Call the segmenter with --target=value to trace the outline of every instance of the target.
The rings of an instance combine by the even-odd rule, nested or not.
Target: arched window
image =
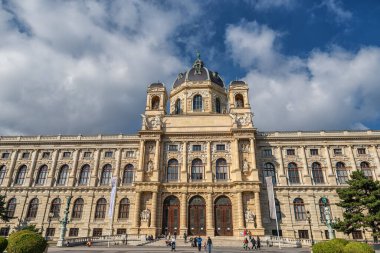
[[[36,181],[36,185],[44,185],[46,180],[48,167],[45,165],[44,165],[40,167],[37,175]]]
[[[51,204],[50,213],[54,214],[53,215],[53,218],[59,218],[60,215],[61,201],[59,198],[55,198],[52,202]]]
[[[275,206],[276,210],[277,220],[281,220],[282,219],[281,208],[280,203],[278,199],[275,199]]]
[[[193,111],[202,111],[202,96],[198,94],[199,95],[195,95],[193,98]]]
[[[177,99],[175,103],[175,114],[181,114],[181,100],[179,99]]]
[[[151,107],[153,110],[157,110],[159,109],[160,99],[158,96],[154,96],[151,101],[152,105],[151,103]]]
[[[368,179],[373,180],[373,176],[372,171],[369,165],[369,163],[365,162],[361,162],[360,167],[362,171],[364,174],[364,176]]]
[[[87,164],[86,164],[82,166],[79,177],[79,185],[87,185],[88,183],[90,171],[90,166]]]
[[[107,202],[106,199],[102,198],[100,198],[97,202],[96,206],[95,215],[95,219],[103,219],[105,218]]]
[[[24,182],[25,177],[27,168],[26,165],[22,165],[19,169],[16,175],[15,181],[15,185],[22,185]]]
[[[322,197],[319,201],[320,216],[320,220],[324,222],[325,220],[326,222],[326,212],[325,207],[322,201]],[[330,213],[330,217],[332,217],[331,214],[331,210],[329,200],[327,199],[326,207],[328,208],[328,212]]]
[[[322,184],[326,183],[324,181],[323,172],[320,164],[316,162],[315,161],[312,165],[312,173],[314,184]]]
[[[128,219],[129,217],[129,213],[130,203],[128,198],[123,198],[120,202],[119,208],[119,212],[118,217],[120,219]]]
[[[167,181],[178,181],[178,161],[176,159],[172,159],[168,161],[167,176]]]
[[[226,160],[222,158],[221,158],[216,161],[216,179],[219,180],[227,180],[228,178],[228,169]]]
[[[202,180],[203,178],[203,164],[201,160],[199,159],[195,159],[192,161],[191,172],[191,178],[193,181],[198,180]]]
[[[129,184],[133,183],[134,179],[134,168],[132,164],[129,164],[124,168],[123,181],[124,186],[125,184]]]
[[[110,164],[106,164],[103,168],[102,170],[100,184],[103,185],[109,185],[111,180],[112,172],[112,168]]]
[[[31,219],[32,219],[36,218],[38,210],[39,202],[40,201],[36,198],[34,198],[30,201],[29,206],[27,212],[26,218]]]
[[[216,113],[221,113],[221,103],[219,98],[216,98],[215,103],[215,109]]]
[[[0,185],[1,185],[5,177],[6,171],[6,166],[4,165],[2,166],[0,166]]]
[[[348,173],[345,167],[344,163],[340,162],[339,161],[336,165],[337,180],[339,183],[340,184],[346,184],[347,180],[349,179],[348,177]]]
[[[271,163],[267,162],[264,166],[263,172],[264,182],[266,177],[272,177],[272,181],[273,185],[276,185],[276,177],[275,166]]]
[[[16,198],[11,198],[8,202],[7,207],[7,211],[6,213],[7,217],[11,217],[10,218],[14,217],[17,203]]]
[[[67,178],[68,174],[68,167],[67,165],[63,165],[60,170],[58,175],[57,184],[58,185],[65,185],[66,183]]]
[[[79,199],[76,199],[73,206],[72,217],[74,219],[81,219],[83,211],[84,201],[82,198],[77,198]]]
[[[306,220],[306,213],[304,203],[302,199],[301,198],[297,198],[293,200],[294,210],[295,220]]]
[[[236,94],[235,99],[235,104],[236,108],[243,108],[244,106],[244,99],[242,95],[240,94]]]
[[[288,173],[289,183],[292,184],[299,184],[300,182],[300,178],[299,171],[296,164],[294,163],[289,163],[288,166]]]

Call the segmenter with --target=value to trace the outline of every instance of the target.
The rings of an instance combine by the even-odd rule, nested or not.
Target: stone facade
[[[264,177],[270,175],[275,177],[275,196],[278,202],[279,225],[283,236],[295,238],[308,236],[309,225],[305,217],[306,210],[311,213],[312,228],[315,239],[325,239],[326,227],[320,219],[319,199],[324,196],[328,197],[333,217],[340,217],[343,211],[335,205],[339,201],[335,190],[344,186],[350,171],[363,169],[369,177],[378,180],[380,176],[380,131],[290,132],[260,132],[255,129],[248,96],[248,85],[241,81],[234,81],[226,88],[217,73],[206,69],[198,58],[191,70],[179,75],[168,97],[165,86],[157,82],[148,86],[145,112],[142,116],[141,131],[136,135],[56,136],[0,136],[0,194],[4,195],[15,219],[7,223],[0,223],[1,233],[25,223],[34,224],[52,238],[58,238],[60,224],[68,197],[71,196],[68,230],[66,236],[77,237],[123,233],[158,235],[171,232],[217,236],[240,236],[246,228],[256,235],[272,234],[276,228],[275,221],[269,218],[267,193]],[[111,188],[110,184],[113,177],[117,179],[117,188],[113,216],[108,216]],[[166,112],[167,100],[170,112]],[[295,201],[301,199],[303,204]]]

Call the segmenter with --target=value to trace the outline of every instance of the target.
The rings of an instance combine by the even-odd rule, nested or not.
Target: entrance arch
[[[233,234],[232,210],[232,207],[231,202],[229,198],[225,196],[221,196],[216,199],[215,204],[214,214],[215,220],[215,235],[220,236],[232,236]]]
[[[166,234],[171,233],[169,234],[174,234],[175,231],[178,235],[179,234],[180,218],[180,203],[178,198],[174,196],[169,196],[164,200],[163,209],[163,223],[162,231]]]
[[[191,235],[205,235],[206,233],[206,207],[205,200],[200,196],[194,196],[194,197],[190,199],[188,208],[189,210],[188,222],[189,226],[188,227],[189,229],[188,234]]]

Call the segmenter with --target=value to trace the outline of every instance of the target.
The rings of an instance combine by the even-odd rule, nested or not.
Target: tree
[[[7,222],[12,218],[7,215],[7,211],[6,207],[5,196],[1,195],[0,196],[0,220]]]
[[[351,176],[351,180],[348,180],[348,187],[336,190],[341,201],[337,205],[344,209],[343,219],[334,224],[334,228],[347,234],[349,234],[360,229],[371,229],[375,242],[377,242],[377,238],[380,234],[380,182],[367,179],[362,171],[354,171]]]

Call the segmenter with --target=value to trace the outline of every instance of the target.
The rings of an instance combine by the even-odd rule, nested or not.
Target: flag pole
[[[113,177],[111,180],[111,185],[112,185],[110,197],[109,214],[110,222],[108,244],[108,249],[110,246],[110,242],[112,234],[113,222],[113,217],[115,204],[117,185],[117,177]]]
[[[279,229],[277,213],[275,201],[275,198],[273,184],[273,180],[272,176],[267,176],[269,177],[265,177],[266,184],[267,186],[268,198],[270,210],[270,218],[273,219],[273,215],[274,216],[276,223],[277,234],[277,238],[279,245],[279,249],[281,249],[281,244],[280,240]]]
[[[276,222],[277,236],[279,249],[281,249],[281,245],[279,231],[278,219],[277,215],[276,204],[275,207],[275,220]],[[273,195],[272,193],[273,198],[273,202],[276,203],[275,201],[274,190],[272,191]]]

